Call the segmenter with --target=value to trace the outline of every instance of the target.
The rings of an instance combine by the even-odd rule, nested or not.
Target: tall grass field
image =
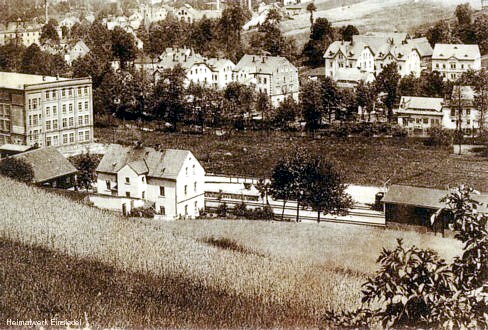
[[[331,308],[338,310],[349,309],[359,305],[361,283],[376,270],[376,258],[383,247],[393,247],[397,237],[403,238],[406,244],[434,249],[449,261],[462,247],[453,239],[404,231],[332,224],[303,224],[230,220],[157,222],[153,220],[128,219],[78,203],[56,194],[0,178],[0,328],[5,319],[49,318],[84,319],[85,312],[91,325],[97,327],[194,327],[198,328],[275,327],[317,327],[325,310]]]

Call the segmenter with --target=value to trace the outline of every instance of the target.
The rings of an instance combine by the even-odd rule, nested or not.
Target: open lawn
[[[396,238],[403,237],[405,244],[434,249],[448,260],[460,252],[461,245],[453,239],[413,232],[332,224],[314,225],[255,221],[191,221],[159,222],[152,220],[127,219],[74,202],[67,198],[0,177],[2,220],[0,224],[0,282],[0,319],[49,318],[55,314],[60,319],[79,319],[86,312],[90,323],[95,326],[140,327],[194,327],[201,328],[230,327],[316,327],[326,308],[342,310],[359,306],[360,286],[376,269],[375,259],[383,247],[394,247]]]
[[[331,138],[316,139],[280,132],[256,132],[234,133],[220,137],[213,135],[191,135],[155,132],[132,132],[126,129],[121,129],[116,132],[115,142],[128,143],[140,139],[148,146],[160,145],[164,148],[178,148],[191,150],[202,163],[207,172],[231,175],[241,175],[255,177],[269,177],[276,162],[284,156],[300,147],[325,157],[336,163],[338,169],[342,171],[346,182],[353,184],[370,185],[383,185],[389,178],[391,183],[399,183],[444,189],[449,185],[468,184],[482,191],[488,191],[488,159],[475,156],[461,156],[451,155],[449,150],[436,148],[426,147],[419,141],[411,140],[407,142],[389,138],[350,138],[346,140]],[[97,128],[95,132],[97,138],[102,142],[111,143],[114,139],[113,130]]]

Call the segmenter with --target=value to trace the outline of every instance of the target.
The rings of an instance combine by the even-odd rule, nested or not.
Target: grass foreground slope
[[[248,221],[181,221],[164,223],[147,220],[125,219],[111,213],[98,210],[39,189],[0,178],[2,220],[0,224],[0,308],[0,320],[33,318],[84,319],[85,312],[91,325],[109,327],[249,327],[316,327],[324,310],[331,308],[342,311],[359,305],[361,283],[376,270],[375,260],[381,248],[394,246],[396,238],[402,237],[406,244],[432,248],[449,260],[460,251],[460,245],[455,240],[410,232],[328,224],[320,225]]]

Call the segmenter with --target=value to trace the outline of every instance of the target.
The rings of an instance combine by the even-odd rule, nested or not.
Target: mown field
[[[382,185],[390,178],[390,183],[399,183],[444,189],[449,185],[468,184],[482,191],[488,191],[488,159],[474,156],[462,157],[451,155],[449,150],[436,148],[426,147],[419,141],[411,140],[407,142],[385,138],[350,138],[344,141],[332,138],[315,139],[310,137],[301,137],[280,132],[257,132],[235,133],[221,137],[213,135],[196,135],[150,132],[138,132],[120,129],[114,135],[112,129],[98,128],[95,133],[100,142],[110,143],[114,141],[124,143],[131,143],[139,138],[148,146],[160,145],[164,148],[179,148],[191,150],[202,163],[207,172],[232,175],[240,175],[256,177],[269,177],[276,162],[285,155],[299,148],[305,148],[308,152],[321,155],[333,161],[342,172],[346,182],[353,184]]]
[[[324,311],[329,308],[343,310],[359,306],[361,284],[376,270],[375,260],[382,247],[393,247],[397,238],[402,236],[406,244],[432,248],[449,260],[460,251],[460,245],[453,239],[412,232],[332,224],[315,225],[253,221],[181,221],[165,223],[148,220],[126,219],[109,212],[101,211],[49,192],[0,178],[2,220],[0,226],[0,320],[50,317],[55,315],[60,319],[83,319],[86,311],[90,324],[100,327],[194,327],[198,328],[273,327],[317,327]]]

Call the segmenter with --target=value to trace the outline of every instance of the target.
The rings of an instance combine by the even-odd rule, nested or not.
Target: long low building
[[[447,207],[446,203],[440,201],[451,193],[447,190],[398,185],[392,185],[387,191],[382,200],[385,210],[385,217],[386,223],[391,222],[395,222],[402,223],[425,226],[430,226],[431,216],[440,209]],[[479,209],[480,212],[488,213],[487,202],[488,204],[488,194],[472,195],[472,198],[482,204]]]

